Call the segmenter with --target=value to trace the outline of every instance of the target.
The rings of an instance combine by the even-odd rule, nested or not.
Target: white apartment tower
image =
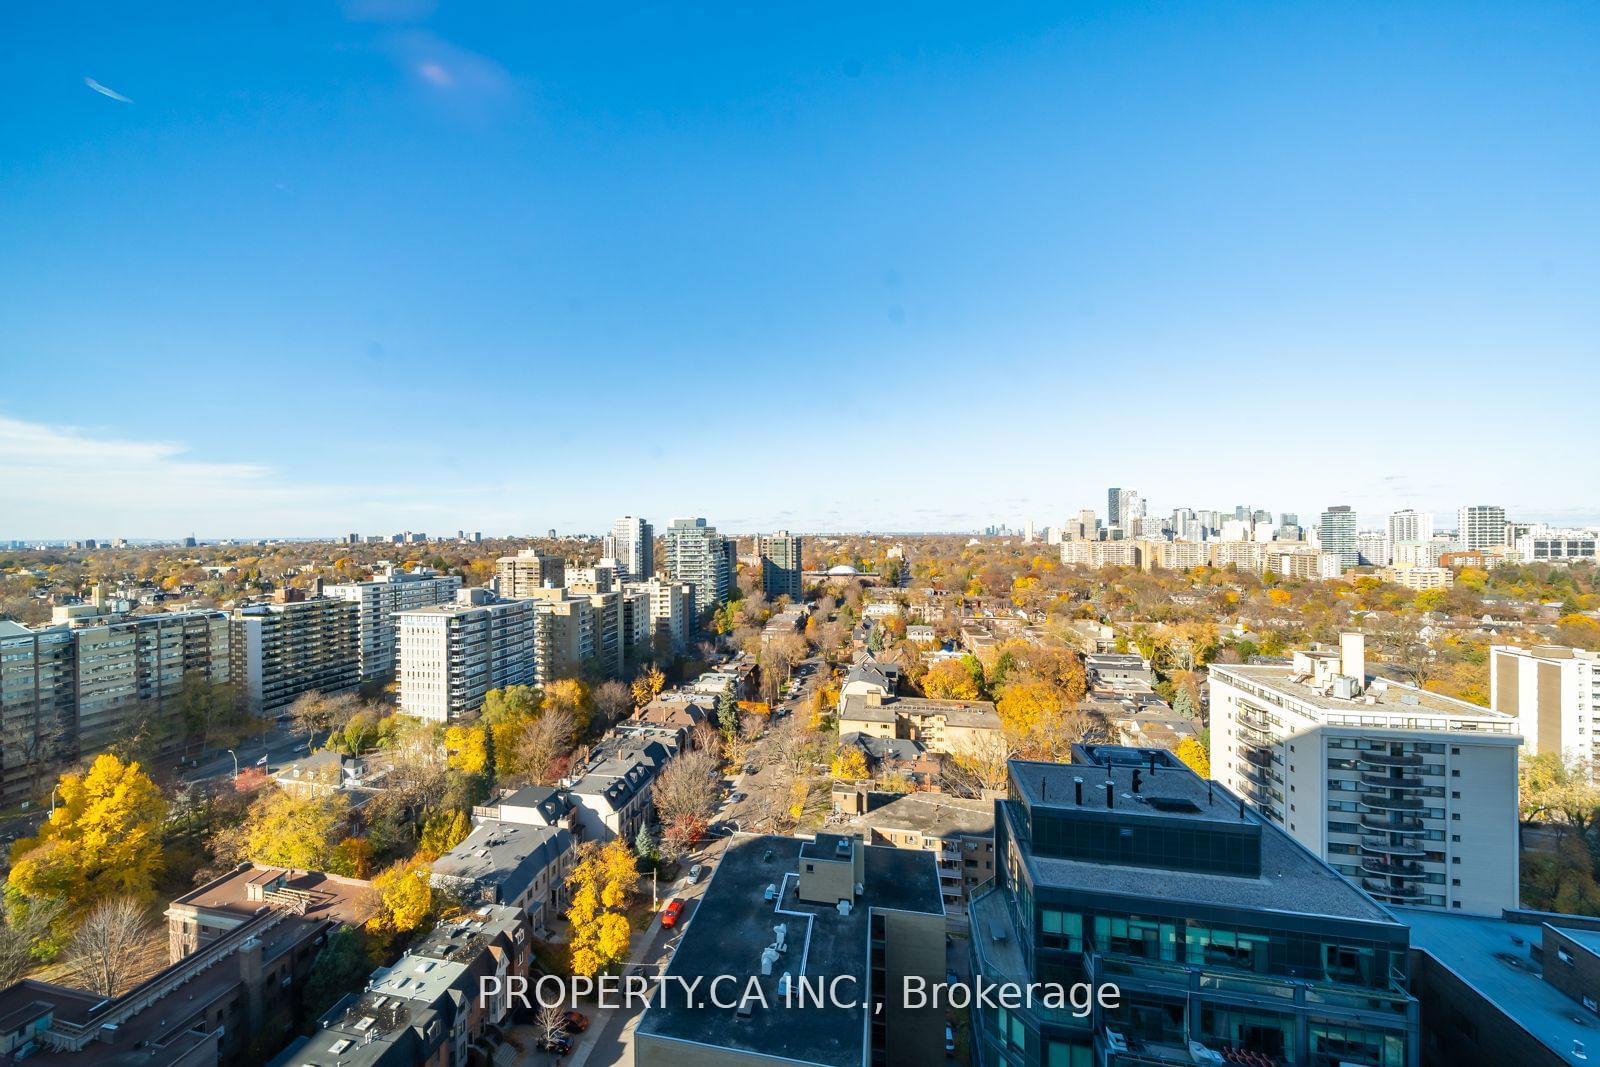
[[[1592,770],[1600,768],[1600,735],[1597,731],[1597,719],[1600,715],[1600,652],[1550,645],[1529,648],[1495,645],[1490,649],[1490,698],[1493,709],[1518,719],[1527,755],[1557,753],[1565,760],[1586,762]]]
[[[666,532],[667,568],[670,579],[693,584],[694,617],[697,621],[707,610],[724,602],[733,584],[734,559],[723,537],[702,518],[674,518]]]
[[[1406,542],[1427,542],[1433,537],[1433,515],[1428,512],[1418,512],[1412,509],[1404,509],[1390,514],[1388,518],[1388,533],[1391,546]]]
[[[358,621],[361,673],[364,680],[391,676],[395,669],[398,632],[397,613],[453,600],[461,585],[461,577],[452,575],[439,575],[428,567],[406,571],[384,563],[375,578],[369,581],[329,586],[324,590],[327,596],[357,603],[359,610]]]
[[[1491,505],[1462,506],[1458,512],[1458,526],[1457,539],[1465,551],[1475,551],[1491,547],[1502,546],[1507,543],[1505,512],[1503,507]]]
[[[280,599],[237,609],[230,621],[230,676],[241,698],[254,713],[268,715],[283,712],[304,692],[331,694],[356,690],[361,680],[358,635],[358,604],[326,596],[307,598],[286,589]]]
[[[455,601],[399,613],[399,711],[429,721],[449,722],[479,708],[488,690],[513,685],[531,685],[536,683],[546,625],[535,600],[496,600],[487,589],[472,588],[459,591]]]
[[[654,576],[653,531],[651,524],[639,517],[625,516],[618,519],[603,540],[603,556],[617,560],[620,580],[625,581],[645,581]]]
[[[1518,735],[1516,717],[1366,675],[1362,634],[1343,634],[1339,651],[1299,651],[1290,666],[1213,665],[1210,675],[1213,775],[1382,902],[1496,915],[1519,904],[1518,801]]]

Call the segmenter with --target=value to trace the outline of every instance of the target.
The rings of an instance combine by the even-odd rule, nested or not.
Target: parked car
[[[699,864],[694,864],[690,869],[688,873],[688,883],[692,885],[697,883],[703,875],[705,869],[703,865]]]
[[[747,794],[741,791],[736,791],[729,797],[730,803],[737,804],[747,799]]]
[[[679,898],[670,901],[664,910],[661,917],[661,925],[666,928],[671,928],[675,926],[684,908],[684,901]]]
[[[567,1011],[565,1017],[566,1024],[571,1031],[578,1033],[586,1031],[589,1026],[589,1018],[579,1011]]]
[[[953,1057],[955,1053],[955,1040],[953,1028],[947,1025],[945,1028],[945,1052],[948,1057]]]
[[[536,1042],[536,1047],[541,1051],[548,1052],[558,1057],[570,1054],[571,1050],[571,1042],[563,1036],[554,1036],[552,1037],[540,1037]]]

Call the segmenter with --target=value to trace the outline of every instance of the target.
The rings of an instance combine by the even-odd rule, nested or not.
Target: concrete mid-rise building
[[[1492,709],[1518,720],[1525,755],[1557,754],[1565,761],[1581,762],[1600,773],[1600,652],[1545,644],[1528,648],[1493,644],[1490,650],[1490,697]]]
[[[497,593],[503,599],[525,599],[534,595],[540,589],[561,588],[565,586],[565,562],[562,557],[542,553],[535,549],[526,549],[515,555],[497,558]]]
[[[1088,994],[1076,1007],[1018,995],[1010,1003],[971,1011],[971,1062],[979,1067],[1168,1067],[1229,1064],[1325,1067],[1418,1067],[1419,1006],[1407,991],[1407,926],[1285,832],[1217,784],[1204,781],[1164,750],[1077,746],[1070,764],[1010,761],[1010,791],[995,803],[996,878],[969,903],[973,979],[992,988],[1032,989],[1035,983],[1081,983]]]
[[[384,563],[373,580],[328,586],[324,589],[327,596],[352,601],[359,606],[358,622],[361,674],[363,679],[380,679],[390,677],[395,670],[398,639],[397,613],[453,600],[462,583],[459,576],[438,574],[427,567],[408,571]]]
[[[402,713],[437,722],[451,722],[480,707],[488,690],[514,685],[532,685],[538,682],[541,661],[548,658],[548,629],[535,600],[498,600],[485,588],[461,589],[455,602],[399,613],[399,708]]]
[[[1454,571],[1447,567],[1430,567],[1397,566],[1381,568],[1377,574],[1384,581],[1417,591],[1446,590],[1454,587]]]
[[[359,605],[353,601],[323,596],[305,597],[296,590],[284,590],[270,603],[253,604],[236,610],[230,621],[230,676],[241,700],[256,715],[273,715],[283,712],[303,693],[337,694],[358,689],[361,679],[359,640]]]
[[[1212,775],[1380,901],[1488,914],[1519,906],[1518,720],[1513,716],[1367,674],[1363,635],[1348,633],[1337,651],[1296,651],[1289,666],[1213,665],[1209,671]]]
[[[646,598],[652,648],[659,636],[672,650],[680,651],[686,648],[696,631],[696,618],[694,610],[694,593],[692,583],[659,578],[654,578],[646,582],[629,584],[626,589],[635,594],[641,594]],[[637,628],[638,624],[636,617],[630,631]]]
[[[768,600],[786,595],[792,602],[802,599],[802,539],[785,531],[779,531],[773,534],[756,536],[756,553],[760,561],[762,589]]]
[[[1513,544],[1517,558],[1526,563],[1556,563],[1593,562],[1600,558],[1600,531],[1593,529],[1555,529],[1545,526],[1534,526],[1518,534]]]
[[[708,1067],[712,1065],[813,1065],[817,1067],[924,1067],[944,1061],[944,1012],[930,997],[919,1005],[909,992],[918,980],[927,989],[945,982],[945,920],[934,853],[866,845],[852,837],[819,833],[814,839],[736,834],[718,859],[704,894],[692,904],[688,925],[664,971],[672,987],[692,981],[716,988],[717,997],[667,997],[651,1003],[637,1024],[633,1048],[636,1067]],[[801,985],[824,994],[801,1000]]]

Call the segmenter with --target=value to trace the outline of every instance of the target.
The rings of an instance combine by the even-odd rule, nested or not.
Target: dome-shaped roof
[[[826,572],[828,575],[845,576],[856,575],[860,573],[853,565],[841,564],[831,568]]]

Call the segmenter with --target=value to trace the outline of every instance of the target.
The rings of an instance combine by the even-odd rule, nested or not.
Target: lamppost
[[[52,816],[56,809],[57,799],[57,786],[52,786],[50,813]]]
[[[236,779],[239,773],[239,767],[237,755],[234,750],[229,749],[228,752],[233,759],[234,766],[233,777]]]

